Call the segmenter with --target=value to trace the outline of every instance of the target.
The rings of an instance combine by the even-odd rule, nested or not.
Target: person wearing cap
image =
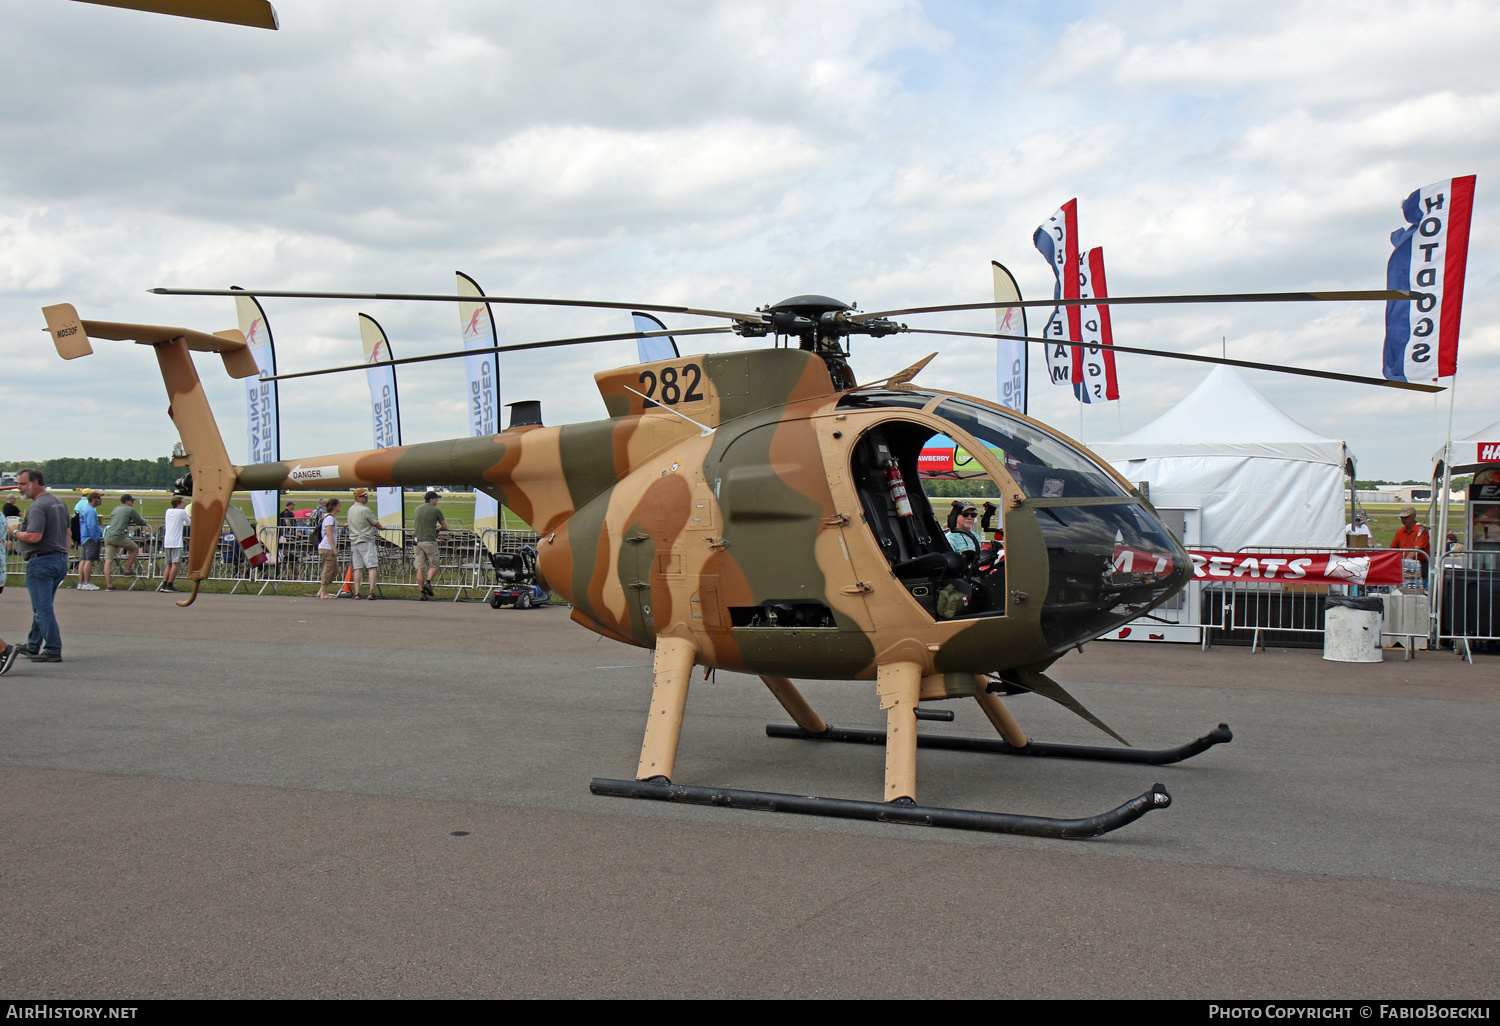
[[[948,529],[944,534],[954,552],[961,554],[979,553],[980,544],[974,530],[979,509],[971,502],[966,500],[953,501],[948,520]]]
[[[439,531],[447,531],[446,521],[437,505],[439,494],[435,491],[426,491],[423,504],[415,512],[415,550],[414,558],[420,589],[420,598],[425,601],[435,595],[431,584],[439,570],[437,536]]]
[[[99,587],[91,582],[91,576],[94,563],[99,560],[104,532],[97,511],[98,506],[102,503],[102,495],[97,491],[90,491],[85,494],[73,508],[79,522],[79,543],[81,547],[81,557],[78,566],[79,581],[77,591],[99,591]]]
[[[165,553],[165,564],[163,581],[157,590],[164,592],[176,592],[175,583],[184,547],[184,533],[189,521],[189,512],[183,508],[184,500],[181,495],[173,495],[165,515],[163,534],[163,546]]]
[[[111,580],[113,559],[121,552],[129,552],[129,558],[122,572],[122,576],[134,576],[141,546],[129,536],[130,528],[137,526],[149,529],[150,525],[134,507],[134,497],[127,492],[120,496],[120,504],[112,511],[109,527],[104,531],[103,540],[105,550],[104,571],[106,590],[115,590]]]
[[[354,504],[347,515],[347,525],[351,539],[351,555],[354,574],[355,598],[359,598],[360,570],[367,571],[369,587],[368,600],[374,600],[380,597],[376,592],[379,532],[384,529],[368,506],[369,491],[364,488],[355,488],[353,494]]]
[[[341,499],[331,498],[323,503],[321,508],[318,533],[319,541],[317,548],[321,564],[320,589],[315,596],[320,599],[330,599],[338,597],[327,592],[336,575],[337,563],[337,524],[336,515],[341,505]]]
[[[1431,544],[1430,535],[1427,528],[1416,521],[1416,509],[1409,504],[1400,508],[1401,528],[1396,531],[1390,547],[1394,549],[1415,550],[1416,556],[1420,561],[1425,574],[1431,552]]]
[[[294,562],[294,540],[297,535],[297,519],[293,501],[288,500],[281,511],[277,514],[277,539],[276,562],[277,572],[280,576],[281,569]]]
[[[1368,515],[1361,511],[1354,514],[1352,524],[1346,524],[1344,531],[1346,538],[1346,547],[1357,548],[1366,548],[1373,547],[1373,538],[1371,530],[1368,525]],[[1363,537],[1365,541],[1360,542],[1353,539]]]

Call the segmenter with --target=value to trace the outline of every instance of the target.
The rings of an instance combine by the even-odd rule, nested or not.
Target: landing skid
[[[660,779],[647,781],[594,778],[589,789],[595,795],[645,799],[760,811],[791,813],[882,822],[1067,839],[1093,838],[1128,824],[1152,810],[1169,807],[1172,798],[1161,783],[1109,812],[1081,819],[1061,819],[981,811],[919,806],[907,799],[887,803],[675,784]],[[856,740],[851,738],[831,738],[835,740]]]
[[[1156,765],[1177,763],[1201,753],[1218,744],[1231,742],[1233,736],[1228,724],[1222,724],[1199,739],[1174,748],[1157,750],[1032,742],[1019,747],[1000,739],[967,737],[936,734],[918,734],[916,747],[1025,756],[1060,758]],[[885,731],[830,726],[822,732],[813,732],[788,724],[767,724],[767,736],[780,738],[885,745],[887,736]]]

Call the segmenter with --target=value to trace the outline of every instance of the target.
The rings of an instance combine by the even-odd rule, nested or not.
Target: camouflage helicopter
[[[1095,304],[1414,299],[1415,293],[1384,291],[985,302],[865,313],[825,295],[802,295],[747,313],[661,305],[487,296],[155,288],[160,294],[469,302],[617,309],[707,317],[729,325],[673,331],[774,338],[772,348],[668,359],[595,374],[608,416],[593,422],[547,427],[533,411],[496,434],[238,467],[230,461],[189,352],[216,352],[233,378],[259,373],[241,333],[82,320],[69,303],[44,308],[47,326],[64,360],[91,353],[90,338],[129,340],[152,346],[160,366],[193,488],[189,605],[207,574],[226,514],[243,539],[252,529],[229,501],[236,489],[329,489],[446,483],[491,494],[539,533],[538,568],[547,586],[572,604],[572,620],[602,636],[654,651],[652,699],[635,780],[593,780],[595,794],[1058,837],[1088,837],[1112,830],[1172,801],[1161,783],[1109,812],[1079,820],[917,805],[916,758],[918,747],[1157,764],[1176,762],[1232,739],[1227,725],[1174,750],[1047,744],[1028,739],[1001,696],[1031,691],[1057,701],[1122,742],[1116,734],[1045,673],[1061,654],[1157,607],[1187,583],[1191,562],[1144,495],[1089,450],[1052,427],[982,399],[913,384],[929,357],[881,382],[858,385],[848,363],[847,339],[911,333],[1026,338],[908,327],[892,318],[953,310]],[[879,744],[887,749],[881,802],[703,787],[672,780],[691,674],[697,666],[758,675],[796,725],[767,727],[772,736]],[[1005,558],[954,550],[918,481],[918,459],[925,442],[942,434],[973,456],[1001,500]],[[831,727],[794,686],[793,677],[874,682],[885,731]],[[972,697],[1000,738],[917,734],[922,702]],[[1114,345],[1114,350],[1429,391],[1436,386]],[[664,334],[632,331],[493,347],[505,351]],[[366,368],[361,364],[278,376],[288,378]],[[470,351],[392,361],[402,363],[474,355]]]

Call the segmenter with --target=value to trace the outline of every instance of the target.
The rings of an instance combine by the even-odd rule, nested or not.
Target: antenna
[[[713,434],[715,429],[707,427],[670,406],[657,404],[657,407],[675,415],[699,428],[701,432],[701,437],[706,437]],[[653,402],[648,396],[628,386],[624,386],[626,390],[639,396],[648,403]]]

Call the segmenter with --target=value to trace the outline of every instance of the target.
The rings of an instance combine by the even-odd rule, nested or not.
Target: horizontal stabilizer
[[[223,360],[226,370],[232,378],[252,377],[259,373],[259,369],[242,333],[234,328],[211,334],[183,327],[88,320],[81,320],[72,304],[65,303],[43,308],[48,331],[52,336],[60,356],[67,360],[92,354],[90,339],[94,338],[135,342],[148,345],[158,345],[180,339],[193,351],[218,353]]]

